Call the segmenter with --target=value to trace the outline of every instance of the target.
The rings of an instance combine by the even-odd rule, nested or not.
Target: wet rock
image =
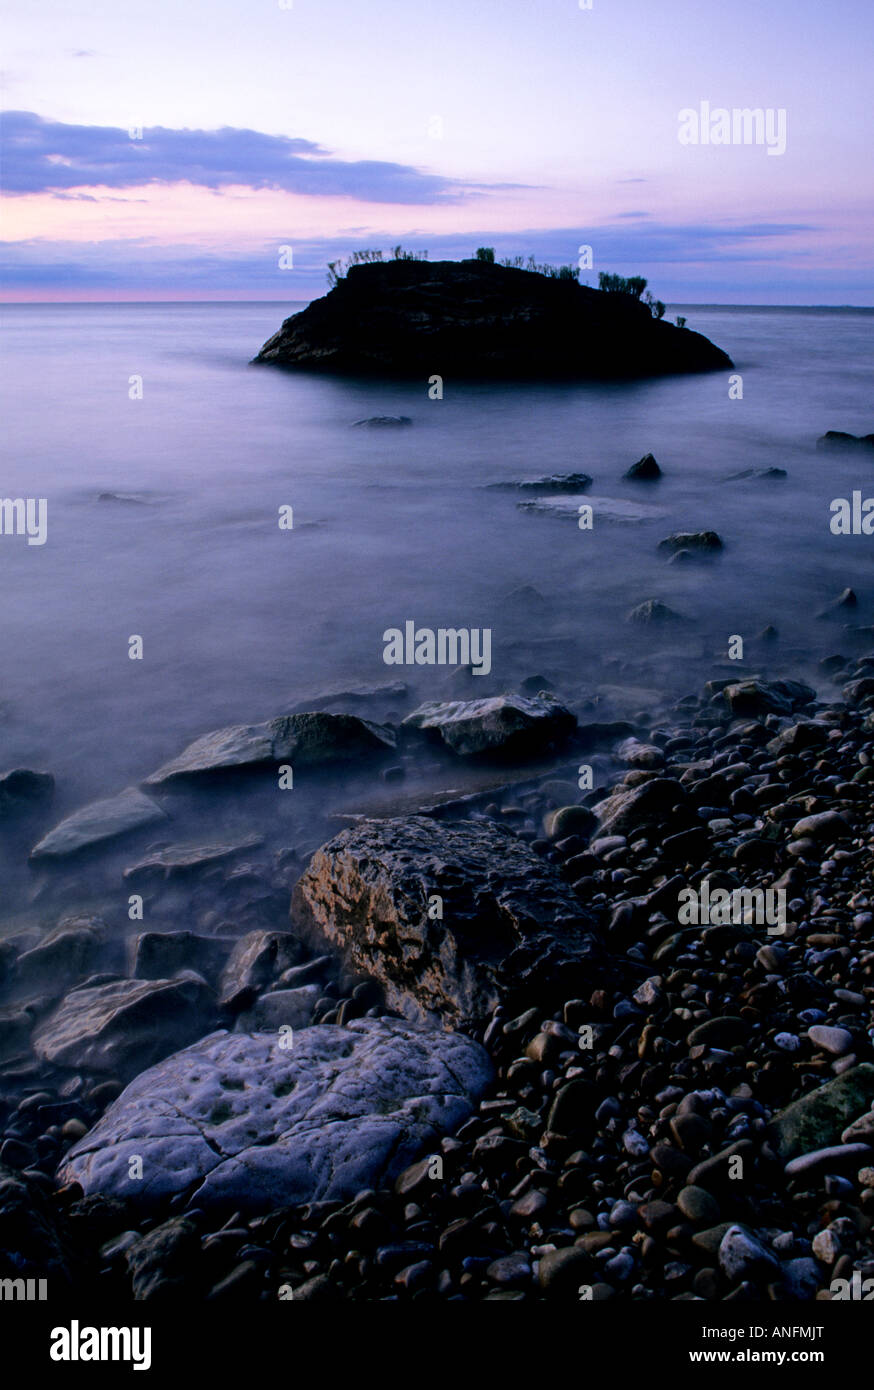
[[[724,1234],[720,1243],[718,1255],[720,1268],[725,1276],[733,1283],[746,1279],[752,1279],[775,1272],[779,1262],[757,1237],[740,1225],[732,1225]]]
[[[72,991],[34,1034],[33,1045],[38,1057],[56,1065],[108,1073],[128,1079],[199,1036],[211,1022],[214,996],[203,979],[192,972],[184,972],[173,979],[152,981],[122,980]]]
[[[323,691],[293,705],[290,710],[291,714],[331,710],[335,705],[343,708],[338,712],[344,712],[349,705],[369,704],[380,702],[389,704],[406,700],[409,694],[409,687],[405,682],[395,681],[376,685],[361,684],[346,686],[330,691]]]
[[[843,616],[848,609],[855,609],[858,605],[858,598],[854,591],[846,586],[836,598],[822,608],[817,614],[818,619],[826,619]]]
[[[631,789],[617,791],[593,808],[599,820],[599,838],[628,834],[647,825],[663,823],[666,813],[686,801],[686,790],[677,782],[668,778],[655,778]]]
[[[133,786],[115,796],[92,803],[63,820],[34,847],[30,856],[33,860],[65,857],[166,819],[165,812],[150,798]]]
[[[682,550],[698,553],[715,553],[723,549],[723,543],[717,532],[711,531],[702,531],[693,533],[675,533],[659,542],[658,548],[667,552],[672,553]]]
[[[126,1263],[130,1273],[133,1296],[137,1301],[174,1300],[192,1296],[191,1273],[200,1253],[198,1231],[195,1224],[183,1217],[175,1217],[166,1221],[132,1244],[126,1252]]]
[[[430,702],[422,705],[402,722],[404,726],[434,732],[455,753],[465,756],[500,753],[509,756],[523,756],[542,751],[566,738],[576,728],[576,717],[558,700],[546,691],[534,696],[508,694],[468,701]]]
[[[841,431],[830,430],[817,439],[816,446],[818,450],[826,450],[861,451],[874,449],[874,434],[858,436]]]
[[[491,487],[508,488],[529,492],[561,494],[576,494],[584,492],[592,483],[592,477],[580,471],[566,474],[556,474],[525,480],[510,484],[496,484]]]
[[[0,819],[15,818],[26,816],[43,807],[52,798],[55,783],[52,774],[24,769],[15,769],[0,775]]]
[[[261,835],[250,835],[236,841],[205,844],[180,844],[152,853],[123,870],[123,878],[132,882],[154,878],[170,879],[232,858],[239,854],[257,847],[264,843]]]
[[[851,1143],[832,1146],[802,1154],[791,1160],[785,1166],[786,1177],[796,1179],[811,1179],[816,1175],[823,1173],[855,1172],[869,1160],[872,1154],[872,1150],[869,1145],[862,1143]]]
[[[292,902],[292,919],[310,941],[339,948],[350,967],[382,982],[387,1005],[414,1018],[436,1018],[453,1027],[465,1020],[486,1018],[498,1004],[528,988],[550,991],[566,980],[570,993],[574,979],[591,984],[591,971],[599,955],[591,934],[591,921],[556,870],[502,826],[491,822],[441,823],[422,817],[358,822],[317,851],[296,887]]]
[[[828,1147],[838,1141],[843,1130],[856,1118],[870,1108],[874,1098],[874,1064],[862,1063],[809,1091],[774,1116],[770,1127],[775,1150],[784,1163],[801,1154]]]
[[[150,932],[139,933],[133,944],[133,976],[138,979],[149,980],[166,979],[185,969],[193,970],[211,982],[216,979],[237,943],[235,938],[207,937],[189,931],[167,932]]]
[[[59,994],[74,980],[83,979],[94,973],[107,938],[107,927],[99,918],[65,918],[34,947],[19,956],[17,966],[17,980],[21,985],[51,987]]]
[[[264,931],[256,931],[246,935],[236,943],[223,971],[220,984],[219,1001],[221,1007],[235,1009],[246,1007],[253,1001],[255,995],[275,980],[285,971],[299,964],[303,954],[299,941],[289,933]]]
[[[396,747],[395,733],[390,729],[352,715],[313,712],[284,716],[261,724],[232,726],[203,735],[192,743],[177,757],[164,765],[146,779],[145,786],[161,786],[180,778],[257,767],[272,763],[287,763],[296,767],[311,767],[336,761],[388,752]]]
[[[653,481],[659,479],[662,475],[662,471],[653,455],[648,453],[626,471],[624,478],[637,481]]]
[[[772,713],[789,715],[794,709],[809,703],[815,699],[815,691],[801,682],[782,680],[767,682],[757,679],[751,679],[726,685],[720,694],[733,714],[758,716]]]
[[[655,599],[649,599],[636,606],[627,615],[627,621],[641,625],[649,625],[673,623],[685,621],[680,614],[671,609],[660,601]]]
[[[815,1047],[837,1057],[844,1055],[851,1049],[853,1041],[852,1034],[847,1030],[842,1028],[823,1025],[814,1025],[808,1029],[808,1037]]]
[[[367,417],[354,422],[352,427],[376,428],[378,429],[403,427],[412,425],[413,421],[410,417],[399,415],[397,416],[379,416]]]
[[[297,988],[267,992],[258,998],[255,1008],[254,1027],[260,1031],[278,1031],[281,1027],[304,1028],[311,1022],[316,1002],[321,992],[321,986],[311,983]]]
[[[86,1193],[99,1192],[146,1204],[191,1190],[190,1203],[200,1208],[244,1206],[247,1211],[269,1210],[279,1205],[346,1200],[366,1188],[385,1188],[424,1151],[433,1151],[444,1134],[453,1132],[467,1119],[492,1076],[492,1065],[483,1048],[463,1035],[418,1028],[394,1019],[363,1019],[342,1027],[323,1025],[296,1032],[293,1047],[285,1050],[273,1035],[215,1033],[140,1075],[110,1108],[95,1128],[67,1154],[58,1173],[59,1182],[79,1182]],[[133,1153],[143,1157],[143,1180],[130,1181],[128,1159]]]

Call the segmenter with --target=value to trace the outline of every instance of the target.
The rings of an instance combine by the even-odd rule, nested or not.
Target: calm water
[[[865,458],[816,454],[814,439],[828,429],[871,431],[872,311],[685,309],[689,322],[729,352],[743,376],[744,400],[729,400],[727,373],[622,386],[497,387],[446,382],[443,401],[429,401],[426,386],[320,379],[246,365],[290,307],[263,303],[235,305],[14,306],[4,310],[2,404],[7,433],[2,495],[48,498],[48,541],[42,547],[0,537],[3,763],[50,769],[58,779],[56,814],[139,780],[200,732],[227,723],[271,717],[320,687],[409,675],[382,663],[382,630],[411,618],[426,626],[492,627],[495,689],[538,671],[596,696],[606,683],[693,689],[733,632],[751,637],[768,622],[778,626],[787,669],[840,647],[841,628],[813,620],[817,609],[849,582],[860,594],[855,623],[872,623],[871,538],[830,535],[828,502],[859,487],[874,494],[874,470]],[[594,532],[581,532],[574,520],[522,512],[514,495],[484,485],[572,469],[594,476],[593,496],[642,500],[662,511],[637,524],[611,523],[596,511]],[[718,529],[727,549],[714,563],[667,567],[656,543],[674,529]],[[656,596],[695,620],[680,636],[653,638],[623,621],[628,608]],[[626,467],[651,450],[667,475],[650,489],[619,481]],[[400,413],[414,417],[413,429],[385,432],[350,429],[361,416]],[[785,482],[723,482],[727,474],[776,465],[789,471]],[[446,670],[417,670],[414,679],[422,696],[445,694]],[[280,505],[294,506],[294,532],[278,530]],[[129,635],[144,637],[145,660],[128,660]],[[544,601],[507,599],[521,585],[534,585]],[[106,491],[139,495],[141,502],[98,501]],[[143,400],[130,401],[128,379],[142,376]]]

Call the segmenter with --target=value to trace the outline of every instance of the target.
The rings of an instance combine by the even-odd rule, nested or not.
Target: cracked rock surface
[[[379,980],[388,1006],[417,1021],[435,1021],[451,1027],[483,1020],[496,1006],[534,984],[548,994],[553,987],[581,987],[600,970],[601,953],[592,932],[592,919],[557,871],[518,837],[493,822],[440,823],[425,816],[363,821],[337,835],[314,855],[293,893],[292,919],[314,944],[339,947],[350,966]],[[431,917],[439,898],[443,917]]]
[[[462,1035],[421,1029],[396,1019],[361,1019],[346,1026],[324,1025],[295,1033],[291,1048],[282,1047],[279,1033],[230,1034],[220,1031],[177,1053],[136,1078],[89,1133],[69,1151],[57,1175],[60,1183],[78,1181],[85,1192],[149,1203],[186,1192],[195,1206],[245,1204],[247,1210],[269,1209],[279,1205],[345,1199],[366,1188],[384,1186],[423,1152],[466,1122],[493,1075],[492,1063],[483,1047]],[[131,1179],[129,1159],[141,1157],[143,1179]]]

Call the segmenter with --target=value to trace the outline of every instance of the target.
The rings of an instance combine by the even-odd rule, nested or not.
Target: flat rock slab
[[[634,500],[587,494],[583,495],[558,497],[546,496],[517,504],[519,509],[575,519],[579,514],[579,505],[584,503],[592,507],[595,519],[606,522],[631,524],[660,519],[667,515],[667,510],[663,507]]]
[[[576,717],[558,700],[545,691],[535,696],[508,694],[468,701],[427,702],[404,719],[403,725],[438,735],[453,752],[463,756],[498,753],[508,756],[542,751],[567,737],[576,727]]]
[[[382,985],[388,1006],[415,1020],[441,1020],[449,1027],[485,1018],[497,1004],[528,991],[536,998],[557,993],[563,999],[602,982],[600,952],[591,933],[592,921],[558,871],[503,826],[490,822],[443,823],[420,815],[406,818],[361,821],[337,835],[316,853],[293,891],[292,918],[299,931],[321,950],[326,944],[340,950],[350,967],[376,978]]]
[[[63,857],[166,819],[166,814],[157,803],[136,788],[130,787],[113,797],[94,802],[69,816],[48,833],[31,851],[31,860]]]
[[[120,979],[92,987],[85,986],[70,992],[34,1035],[33,1046],[38,1057],[55,1065],[104,1073],[127,1080],[202,1034],[213,1022],[214,994],[200,976],[188,970],[171,979],[155,980]]]
[[[192,743],[176,758],[167,763],[147,778],[144,785],[159,786],[179,778],[285,762],[290,764],[311,766],[351,757],[393,750],[397,742],[393,730],[356,716],[312,712],[284,716],[261,724],[232,726],[203,735]]]
[[[169,878],[226,860],[242,852],[256,848],[263,844],[263,836],[253,834],[233,842],[202,844],[177,844],[151,854],[124,869],[123,878],[130,881],[139,878],[162,877]]]
[[[365,1188],[383,1188],[418,1157],[464,1123],[492,1078],[492,1064],[484,1049],[463,1035],[416,1028],[396,1019],[362,1019],[345,1026],[323,1025],[296,1032],[291,1048],[282,1048],[279,1033],[213,1034],[140,1075],[110,1107],[96,1127],[69,1151],[57,1174],[60,1182],[79,1181],[87,1195],[98,1193],[146,1204],[185,1192],[196,1207],[220,1205],[252,1211],[289,1204],[348,1199]],[[129,1178],[129,1157],[142,1157],[142,1181]]]

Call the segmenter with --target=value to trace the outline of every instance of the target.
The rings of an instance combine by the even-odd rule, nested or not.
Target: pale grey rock
[[[465,756],[487,753],[526,754],[540,751],[567,736],[576,726],[576,717],[559,701],[547,692],[541,692],[534,697],[513,693],[466,701],[426,702],[403,720],[403,726],[437,733],[453,752]]]
[[[750,1231],[739,1225],[732,1225],[724,1234],[720,1243],[718,1254],[719,1265],[724,1275],[733,1282],[740,1281],[764,1271],[776,1270],[778,1263],[775,1257]]]
[[[842,1056],[851,1049],[853,1040],[850,1032],[844,1028],[818,1024],[811,1026],[808,1030],[807,1036],[815,1047],[834,1056]]]
[[[390,751],[396,747],[396,738],[392,729],[352,715],[312,712],[283,716],[261,724],[232,726],[208,733],[195,740],[176,758],[165,764],[145,780],[145,786],[160,786],[179,778],[287,762],[295,767],[320,765],[343,759]]]
[[[466,1121],[492,1077],[492,1065],[484,1048],[463,1035],[417,1028],[395,1019],[362,1019],[345,1026],[323,1025],[297,1032],[289,1049],[272,1033],[236,1034],[214,1033],[139,1076],[110,1107],[96,1126],[68,1152],[58,1171],[58,1182],[78,1181],[86,1191],[148,1204],[187,1191],[190,1206],[244,1206],[247,1211],[299,1203],[348,1199],[365,1188],[386,1188],[402,1170]],[[129,1158],[141,1156],[143,1180],[129,1179]]]
[[[134,787],[130,787],[113,797],[103,799],[85,806],[62,821],[32,849],[30,859],[36,859],[66,856],[166,819],[166,814],[156,802]]]
[[[123,877],[127,880],[158,878],[167,879],[230,859],[240,853],[259,847],[263,842],[263,836],[252,834],[236,840],[199,844],[176,844],[150,854],[123,870]]]

